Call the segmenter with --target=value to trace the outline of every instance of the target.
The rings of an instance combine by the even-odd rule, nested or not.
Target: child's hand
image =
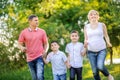
[[[82,52],[81,55],[84,56],[87,54]]]
[[[68,62],[67,67],[69,70],[71,66]]]

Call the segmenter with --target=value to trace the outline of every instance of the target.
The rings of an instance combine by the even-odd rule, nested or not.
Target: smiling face
[[[32,27],[37,27],[39,25],[38,18],[39,17],[35,17],[30,20],[29,21],[29,22]]]
[[[79,38],[78,33],[71,33],[70,38],[73,43],[74,43],[78,42]]]
[[[95,10],[90,10],[88,14],[88,18],[90,22],[93,21],[91,22],[95,22],[99,20],[99,13]]]
[[[56,42],[52,42],[51,45],[51,50],[54,52],[59,50],[59,44]]]

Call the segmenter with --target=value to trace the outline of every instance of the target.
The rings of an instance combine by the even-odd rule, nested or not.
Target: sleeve
[[[47,35],[45,31],[43,33],[43,38],[42,39],[43,43],[46,43],[47,41]]]
[[[82,42],[81,45],[81,53],[84,52],[84,46]]]
[[[62,53],[62,57],[64,62],[68,61],[67,60],[67,58],[65,54],[66,53]]]
[[[51,60],[50,52],[47,56],[46,61],[48,62],[52,61]]]
[[[18,41],[20,42],[24,42],[25,41],[24,32],[22,31],[19,36]]]
[[[68,53],[69,53],[70,49],[69,51],[68,43],[65,49],[65,52]]]

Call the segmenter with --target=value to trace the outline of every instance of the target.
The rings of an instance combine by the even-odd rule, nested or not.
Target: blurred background
[[[50,43],[53,40],[58,40],[60,44],[61,45],[60,50],[64,51],[67,43],[70,42],[69,37],[69,33],[73,30],[77,30],[79,31],[80,39],[79,41],[83,42],[84,40],[84,36],[83,31],[84,25],[88,23],[87,15],[89,11],[89,10],[93,9],[97,10],[100,14],[100,20],[98,21],[105,23],[107,27],[108,32],[111,42],[113,46],[112,48],[108,48],[108,54],[105,63],[110,72],[115,78],[115,80],[120,80],[120,29],[120,0],[0,0],[0,80],[31,80],[31,78],[26,61],[25,53],[21,52],[18,48],[18,43],[17,41],[20,33],[23,29],[28,27],[28,20],[27,20],[29,15],[34,14],[38,16],[39,18],[39,27],[45,30],[47,34]],[[83,76],[83,80],[93,80],[93,78],[91,68],[87,57],[88,56],[84,57]],[[52,77],[51,68],[51,64],[47,64],[49,65],[45,65],[45,80],[53,80]],[[67,75],[68,80],[69,80],[69,69]],[[102,80],[107,80],[107,78],[103,77],[102,78]]]

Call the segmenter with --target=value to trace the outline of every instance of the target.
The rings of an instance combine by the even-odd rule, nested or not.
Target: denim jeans
[[[70,70],[70,80],[75,80],[75,76],[77,73],[77,80],[82,80],[82,67],[79,68],[75,68],[71,67]]]
[[[106,53],[106,49],[104,49],[98,52],[96,52],[88,51],[88,56],[92,69],[93,74],[94,76],[94,80],[101,80],[101,79],[99,75],[99,71],[100,71],[105,75],[103,76],[108,76],[109,74],[108,70],[105,68],[104,63],[106,57],[107,51]]]
[[[38,58],[30,62],[28,62],[28,65],[32,76],[32,80],[44,80],[44,63],[42,57],[38,57]]]
[[[66,80],[66,72],[65,74],[59,75],[53,74],[53,76],[54,80]]]

